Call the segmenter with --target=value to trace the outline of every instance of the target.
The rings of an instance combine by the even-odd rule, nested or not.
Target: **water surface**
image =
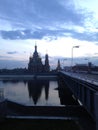
[[[60,102],[59,96],[58,94],[58,90],[54,89],[57,88],[58,88],[58,83],[57,81],[41,80],[34,80],[30,81],[0,81],[0,87],[3,88],[4,88],[4,97],[8,99],[16,102],[19,103],[26,105],[30,105],[45,106],[56,106],[61,105]]]

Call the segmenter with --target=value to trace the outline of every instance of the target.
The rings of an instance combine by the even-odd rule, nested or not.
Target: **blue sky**
[[[28,60],[30,55],[34,52],[35,41],[36,43],[41,56],[42,56],[43,58],[47,51],[48,52],[50,59],[51,66],[57,63],[57,58],[62,59],[62,63],[63,65],[63,60],[66,65],[70,65],[72,47],[77,45],[81,46],[78,48],[74,48],[73,52],[74,58],[74,63],[81,63],[88,62],[84,59],[87,57],[88,61],[92,61],[94,64],[98,65],[98,8],[97,10],[98,1],[96,0],[40,0],[0,0],[0,68],[8,68],[23,67],[27,67]],[[67,59],[65,63],[64,59]]]

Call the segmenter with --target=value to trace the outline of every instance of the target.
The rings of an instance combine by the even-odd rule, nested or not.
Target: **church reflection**
[[[33,81],[29,81],[27,82],[28,86],[29,98],[32,98],[33,101],[35,105],[36,105],[42,94],[42,91],[45,90],[44,93],[45,91],[45,100],[48,100],[49,96],[49,81],[47,80],[42,81],[44,80],[31,80]]]

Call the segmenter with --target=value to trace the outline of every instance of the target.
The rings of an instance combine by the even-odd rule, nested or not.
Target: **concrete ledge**
[[[15,119],[41,119],[45,120],[43,119],[56,120],[78,120],[78,118],[74,117],[64,117],[60,116],[62,117],[58,116],[60,117],[56,116],[50,116],[52,117],[46,116],[6,116],[6,118]]]
[[[27,80],[40,79],[56,79],[58,77],[55,75],[0,75],[0,80]]]

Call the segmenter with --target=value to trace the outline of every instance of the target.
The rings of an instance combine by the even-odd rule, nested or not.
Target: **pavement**
[[[74,77],[85,81],[89,83],[91,83],[97,85],[98,85],[98,75],[96,74],[82,73],[80,73],[76,72],[78,73],[72,72],[62,72],[72,77]]]

